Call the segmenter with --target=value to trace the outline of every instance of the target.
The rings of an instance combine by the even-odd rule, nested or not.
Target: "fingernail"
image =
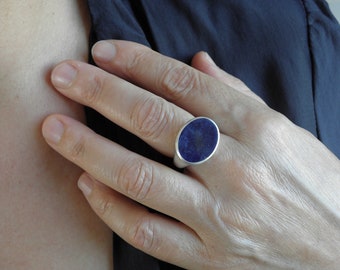
[[[93,46],[92,50],[92,54],[95,60],[102,62],[109,62],[115,57],[116,53],[116,47],[111,42],[105,41],[99,41]]]
[[[68,64],[65,63],[58,66],[53,70],[51,78],[52,82],[55,87],[64,89],[69,88],[76,77],[78,72],[74,67]]]
[[[211,65],[216,66],[216,64],[211,57],[206,51],[205,54],[206,61],[210,63]]]
[[[56,144],[59,143],[64,132],[64,125],[57,119],[53,117],[54,118],[50,118],[44,122],[43,126],[42,131],[43,136],[48,142]]]
[[[78,183],[78,188],[82,191],[85,196],[89,196],[92,192],[93,188],[93,180],[86,174],[84,174],[79,178]]]

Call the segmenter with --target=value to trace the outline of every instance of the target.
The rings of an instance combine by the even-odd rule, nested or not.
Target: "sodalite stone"
[[[182,131],[178,139],[178,151],[182,159],[190,163],[199,163],[204,161],[210,157],[216,149],[217,145],[219,141],[219,131],[215,123],[211,120],[207,118],[197,118],[187,124]]]

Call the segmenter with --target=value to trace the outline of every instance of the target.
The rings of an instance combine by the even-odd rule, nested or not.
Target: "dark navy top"
[[[340,158],[340,26],[330,11],[326,2],[321,0],[107,0],[88,0],[92,21],[91,44],[101,39],[121,39],[135,41],[146,45],[164,54],[188,63],[195,53],[202,50],[208,52],[221,68],[242,80],[272,108],[284,114],[296,124],[308,130],[316,136]],[[137,138],[109,122],[91,110],[87,111],[88,124],[99,133],[137,152],[156,160],[170,164],[168,159],[158,154]],[[132,248],[115,236],[115,270],[138,270],[178,269],[173,266],[162,263]]]

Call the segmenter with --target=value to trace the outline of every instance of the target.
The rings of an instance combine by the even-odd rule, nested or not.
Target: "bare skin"
[[[77,183],[93,209],[104,222],[131,244],[153,256],[188,269],[253,269],[338,269],[340,258],[339,248],[340,242],[340,161],[321,143],[309,133],[296,126],[282,115],[272,110],[250,91],[241,81],[221,71],[201,53],[193,59],[193,68],[159,54],[141,45],[123,41],[99,42],[93,49],[94,59],[103,70],[78,61],[66,61],[56,67],[52,74],[52,81],[60,93],[75,101],[92,107],[110,119],[143,139],[159,151],[169,156],[174,156],[175,138],[182,125],[194,116],[203,115],[212,118],[220,127],[222,141],[214,157],[202,165],[188,167],[183,174],[129,151],[97,135],[82,124],[69,117],[60,114],[50,116],[45,120],[42,130],[45,138],[52,148],[85,170]],[[67,81],[63,69],[72,67],[75,77]],[[167,216],[150,213],[144,206],[153,208]]]
[[[84,118],[83,108],[54,92],[50,83],[50,71],[55,64],[65,58],[73,58],[86,61],[88,50],[88,17],[86,9],[80,1],[67,0],[49,1],[38,0],[22,1],[5,1],[0,1],[0,142],[0,218],[0,269],[12,270],[31,269],[112,269],[112,247],[111,232],[88,208],[85,201],[76,186],[76,180],[81,172],[76,166],[65,160],[49,148],[43,140],[40,132],[42,120],[49,114],[56,111],[61,112],[82,122]]]

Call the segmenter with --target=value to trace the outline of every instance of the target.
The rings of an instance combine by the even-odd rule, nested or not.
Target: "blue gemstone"
[[[190,163],[199,163],[204,161],[210,157],[216,149],[219,139],[219,132],[218,128],[215,123],[211,120],[207,118],[197,118],[188,123],[184,128],[181,133],[178,139],[178,150],[181,157],[186,161]]]

